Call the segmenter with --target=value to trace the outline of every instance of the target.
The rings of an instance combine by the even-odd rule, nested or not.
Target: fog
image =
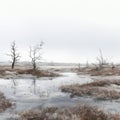
[[[9,61],[7,54],[10,50],[11,41],[15,40],[18,48],[18,50],[21,54],[21,61],[25,61],[29,60],[29,46],[37,44],[42,40],[44,41],[44,45],[42,50],[43,56],[42,61],[53,62],[85,62],[87,61],[92,62],[96,60],[96,58],[99,54],[99,49],[101,49],[103,53],[104,57],[106,57],[109,61],[120,62],[120,52],[119,54],[120,48],[120,18],[119,14],[120,8],[119,6],[120,4],[119,0],[100,0],[102,1],[94,0],[59,0],[29,0],[5,0],[0,2],[0,61]]]

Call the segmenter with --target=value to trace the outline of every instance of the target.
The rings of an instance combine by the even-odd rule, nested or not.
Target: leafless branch
[[[10,54],[6,54],[11,57],[11,59],[12,63],[11,68],[14,69],[15,63],[20,59],[20,55],[17,51],[17,49],[15,41],[13,41],[11,45],[10,52]]]
[[[31,47],[31,45],[29,49],[30,49],[29,53],[29,57],[30,57],[33,68],[34,71],[37,67],[37,62],[41,60],[41,50],[44,43],[43,42],[42,40],[41,43],[36,45],[37,46]]]

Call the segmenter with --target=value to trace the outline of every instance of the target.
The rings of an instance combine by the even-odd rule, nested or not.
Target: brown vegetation
[[[6,68],[0,68],[0,78],[6,78],[7,76],[7,78],[16,76],[25,74],[29,75],[28,74],[35,76],[39,78],[40,77],[55,77],[60,76],[58,74],[53,72],[49,72],[48,70],[39,70],[35,69],[37,70],[30,69],[26,68],[28,69],[21,68],[23,69],[19,68],[14,69]]]
[[[112,85],[110,84],[120,85],[120,80],[98,80],[88,83],[80,85],[83,87],[85,86],[86,88],[86,86],[97,87],[102,87]]]
[[[114,90],[109,88],[109,89],[107,88],[111,86],[110,85],[114,84],[116,85],[120,85],[120,80],[99,80],[97,81],[93,81],[93,82],[81,85],[78,84],[74,85],[63,86],[61,87],[62,91],[63,92],[67,92],[71,93],[71,97],[78,96],[91,96],[96,99],[106,100],[111,99],[119,99],[120,97],[120,91],[114,89]]]
[[[96,67],[92,67],[86,68],[88,67],[84,68],[82,68],[78,71],[78,75],[79,73],[90,74],[92,76],[109,76],[116,75],[120,75],[120,68],[118,67],[113,68],[112,66],[103,66],[102,68]]]
[[[69,108],[48,108],[41,110],[34,110],[26,111],[22,113],[21,112],[21,116],[20,120],[119,120],[120,118],[120,116],[118,115],[113,115],[105,113],[101,110],[100,110],[95,107],[88,106],[82,105],[77,106],[79,107]]]
[[[17,70],[17,73],[20,74],[30,74],[34,76],[41,77],[53,77],[60,76],[56,73],[50,72],[46,70],[35,70],[31,69],[28,69],[24,70]]]
[[[11,107],[12,104],[9,102],[9,99],[8,101],[2,93],[0,93],[0,112],[4,112],[2,111],[7,110],[5,109]]]

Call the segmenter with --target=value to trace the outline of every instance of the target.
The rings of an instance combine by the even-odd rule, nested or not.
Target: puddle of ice
[[[113,113],[120,112],[119,108],[120,106],[119,101],[96,101],[91,98],[80,97],[70,98],[68,93],[62,93],[59,88],[63,85],[77,84],[77,83],[81,84],[86,83],[92,81],[91,77],[86,75],[79,75],[79,76],[75,73],[61,73],[64,75],[52,80],[48,80],[26,79],[14,79],[16,80],[10,79],[0,79],[0,91],[2,91],[8,99],[10,99],[15,105],[11,108],[10,108],[5,111],[6,112],[0,113],[0,120],[13,120],[18,117],[18,113],[22,111],[31,109],[36,108],[38,109],[47,107],[51,107],[56,106],[54,107],[70,106],[74,106],[77,104],[88,104],[92,105],[97,106],[105,110]]]
[[[0,79],[0,91],[2,91],[8,99],[10,99],[16,105],[2,113],[0,115],[2,119],[3,120],[5,120],[12,117],[12,120],[15,116],[16,118],[17,113],[18,113],[24,110],[28,110],[34,108],[38,108],[52,106],[58,106],[56,107],[65,106],[72,106],[79,102],[79,99],[71,99],[69,96],[69,94],[63,93],[61,92],[59,87],[63,85],[66,85],[78,83],[82,84],[88,82],[92,81],[91,80],[88,76],[81,75],[81,78],[74,73],[63,73],[63,76],[56,78],[52,80],[48,80],[26,79]]]

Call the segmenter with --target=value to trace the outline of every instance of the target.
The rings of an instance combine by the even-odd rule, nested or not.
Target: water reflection
[[[12,79],[13,85],[16,86],[16,83],[14,79]]]
[[[16,93],[17,84],[15,79],[11,79],[11,80],[13,87],[14,90],[13,91],[14,96]]]
[[[33,93],[36,95],[37,94],[36,89],[36,79],[33,79],[32,86],[33,84]]]
[[[0,81],[0,90],[5,94],[7,98],[13,100],[11,101],[15,102],[16,106],[15,110],[20,111],[18,110],[29,109],[38,106],[42,104],[47,105],[49,104],[54,105],[54,104],[59,106],[59,105],[61,106],[66,104],[67,105],[65,102],[66,100],[69,105],[69,102],[74,104],[75,103],[71,102],[72,99],[68,97],[67,101],[66,99],[66,94],[61,92],[59,88],[61,85],[77,83],[87,82],[92,79],[88,79],[88,77],[80,79],[76,74],[77,73],[64,73],[63,76],[56,78],[52,79],[54,80],[48,79],[28,79],[12,79],[4,80],[4,79]]]

